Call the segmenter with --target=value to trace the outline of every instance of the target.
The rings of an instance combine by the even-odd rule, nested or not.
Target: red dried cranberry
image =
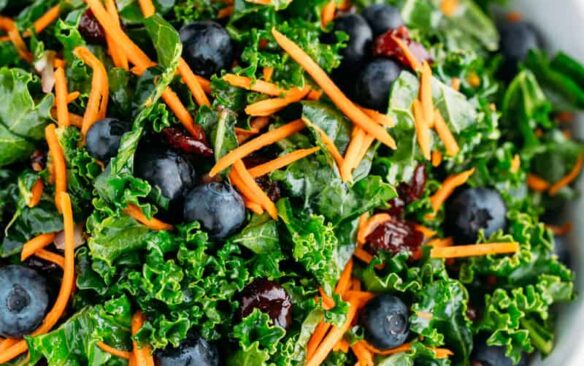
[[[431,58],[425,48],[419,43],[412,40],[406,27],[402,27],[386,32],[375,39],[373,47],[373,52],[374,56],[378,56],[396,59],[405,66],[412,68],[413,67],[408,60],[402,50],[394,39],[394,37],[404,41],[414,56],[421,62],[424,60],[430,62]]]
[[[45,169],[46,165],[46,156],[41,150],[37,150],[35,151],[34,151],[30,158],[31,166],[32,168],[35,172],[39,172]]]
[[[168,144],[174,148],[188,154],[192,153],[200,155],[205,157],[209,157],[213,156],[213,150],[207,145],[205,141],[198,140],[188,135],[181,130],[173,127],[169,127],[162,130],[162,132]]]
[[[401,216],[406,205],[420,198],[424,191],[427,178],[424,165],[420,164],[415,169],[411,181],[408,183],[400,183],[397,188],[398,196],[390,201],[389,203],[391,207],[387,212],[392,216],[397,217]]]
[[[468,318],[472,321],[474,321],[478,319],[478,310],[473,306],[469,304],[467,308],[466,314]]]
[[[81,34],[87,42],[95,44],[105,45],[105,32],[104,30],[95,17],[91,9],[88,9],[81,17],[79,22],[78,29]]]
[[[263,278],[260,278],[255,280],[244,289],[241,295],[241,300],[240,317],[243,318],[251,314],[254,309],[258,309],[266,314],[270,317],[274,324],[288,330],[292,322],[292,305],[289,297],[283,287],[276,283]]]
[[[278,201],[281,197],[281,192],[280,185],[276,182],[270,180],[268,176],[263,176],[255,179],[258,184],[263,191],[267,194],[270,199],[274,202]]]
[[[424,237],[423,233],[417,230],[415,224],[407,221],[395,218],[393,218],[380,225],[376,228],[366,238],[367,241],[372,249],[379,251],[385,251],[397,254],[404,251],[417,252],[423,241]]]

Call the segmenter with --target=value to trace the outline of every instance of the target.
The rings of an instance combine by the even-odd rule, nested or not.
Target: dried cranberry
[[[81,34],[87,42],[95,44],[105,45],[105,32],[104,30],[95,17],[90,8],[81,16],[79,23],[78,29]]]
[[[174,148],[188,154],[191,153],[197,154],[205,157],[209,157],[213,156],[213,150],[207,145],[206,141],[198,140],[179,129],[171,127],[169,127],[162,130],[162,132],[168,144]]]
[[[367,241],[372,249],[380,251],[385,251],[397,254],[404,251],[417,252],[421,245],[424,239],[423,233],[417,230],[415,224],[407,221],[395,218],[394,218],[381,224],[370,233],[366,238]]]
[[[37,150],[35,151],[34,151],[30,158],[31,166],[32,168],[35,172],[39,172],[45,169],[46,165],[46,156],[41,150]]]
[[[268,176],[263,176],[255,179],[262,190],[267,194],[270,199],[274,202],[278,201],[281,197],[281,190],[280,185],[276,182],[270,180]]]
[[[244,289],[241,295],[241,301],[240,316],[243,318],[251,314],[254,309],[258,309],[262,312],[266,313],[272,320],[274,324],[288,330],[292,322],[292,305],[289,297],[283,287],[276,283],[263,278],[260,278],[255,280]]]
[[[388,211],[391,216],[401,216],[406,205],[420,198],[424,191],[427,178],[425,167],[424,165],[420,164],[415,169],[410,182],[408,183],[404,182],[397,186],[398,197],[392,199],[389,203],[391,207]]]
[[[478,319],[478,310],[473,306],[469,304],[467,308],[466,314],[468,318],[472,321],[474,321]]]
[[[392,58],[396,59],[405,66],[413,68],[405,55],[394,38],[398,38],[405,42],[413,55],[421,62],[424,60],[430,62],[431,58],[424,46],[419,43],[412,40],[406,27],[402,27],[386,32],[375,39],[373,47],[373,52],[374,56],[378,56]]]

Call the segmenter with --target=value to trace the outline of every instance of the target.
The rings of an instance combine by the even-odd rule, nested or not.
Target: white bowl
[[[584,198],[573,203],[563,219],[572,221],[574,230],[570,233],[568,242],[571,250],[571,259],[576,275],[576,290],[580,295],[574,302],[562,308],[556,331],[556,345],[552,354],[543,360],[536,360],[534,365],[541,366],[584,366],[584,281],[581,276],[584,271],[584,248],[581,244],[584,240],[584,218],[580,213],[584,213]],[[545,36],[547,48],[552,52],[562,50],[584,62],[584,43],[582,36],[584,29],[584,0],[511,0],[510,6],[521,13],[525,19],[534,24]],[[576,137],[584,138],[584,114],[578,116],[579,121],[574,123]],[[584,192],[584,178],[579,183],[580,192]]]

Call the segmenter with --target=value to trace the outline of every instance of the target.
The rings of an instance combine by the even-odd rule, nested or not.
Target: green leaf
[[[176,69],[180,57],[182,52],[182,44],[180,41],[179,35],[175,28],[159,15],[157,14],[144,19],[144,24],[149,35],[156,50],[158,63],[163,67],[167,69]]]

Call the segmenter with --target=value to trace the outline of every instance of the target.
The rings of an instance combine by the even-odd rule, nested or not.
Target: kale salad
[[[576,297],[566,238],[571,226],[560,215],[577,194],[574,186],[584,162],[584,144],[572,138],[571,123],[584,104],[584,66],[566,52],[551,53],[537,25],[529,23],[499,0],[0,0],[0,365],[265,366],[269,365],[346,366],[521,366],[552,353],[558,308]]]

